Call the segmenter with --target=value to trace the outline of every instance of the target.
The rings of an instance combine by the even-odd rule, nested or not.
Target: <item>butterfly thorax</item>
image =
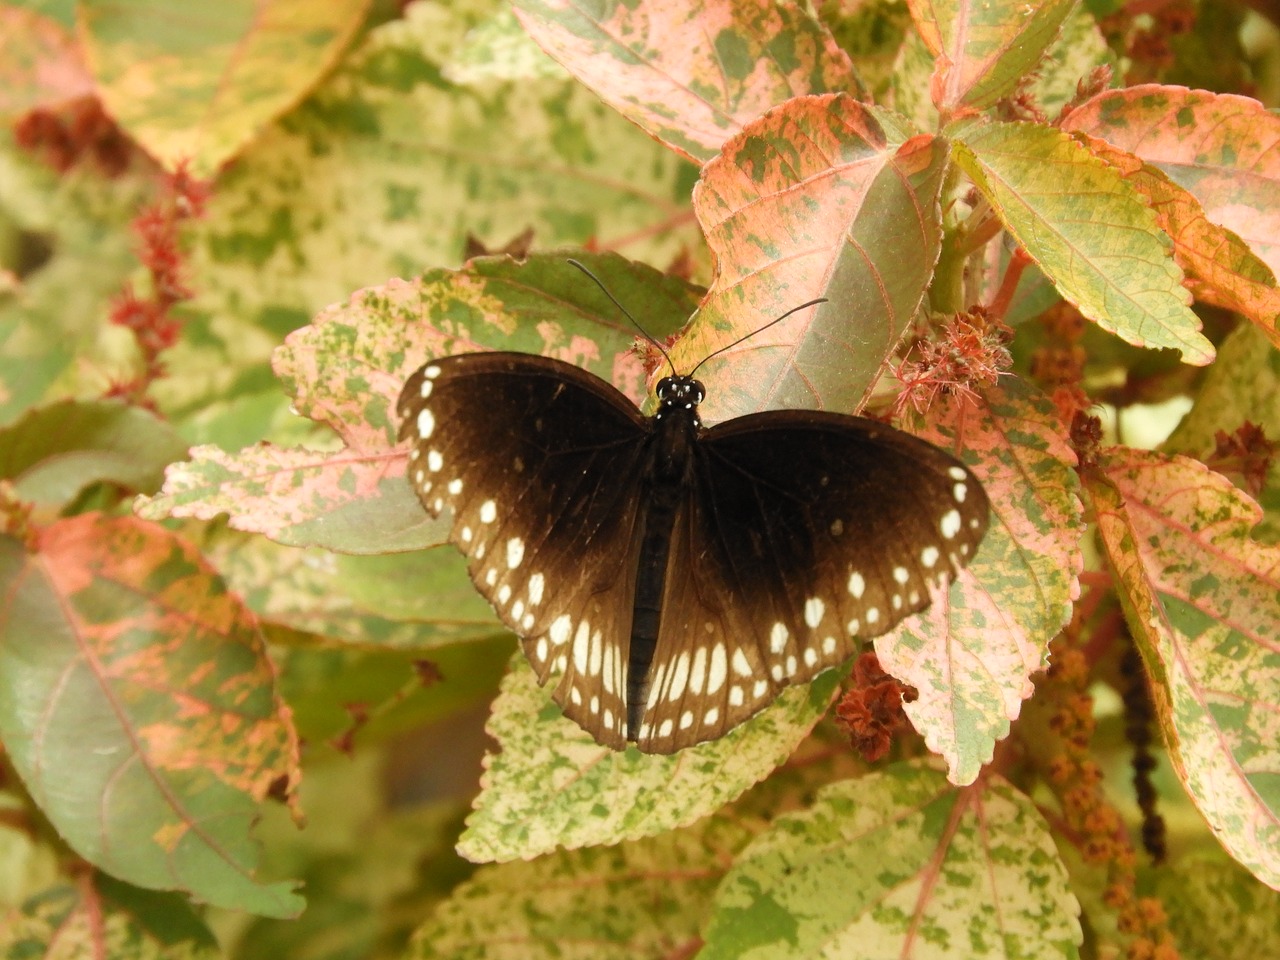
[[[659,406],[653,417],[644,468],[647,507],[641,519],[643,532],[636,576],[636,590],[629,650],[628,679],[626,696],[628,739],[640,737],[640,721],[648,697],[652,662],[662,617],[662,604],[672,530],[685,489],[692,480],[693,452],[698,433],[702,428],[697,406],[706,394],[703,385],[691,377],[664,377],[656,387]]]

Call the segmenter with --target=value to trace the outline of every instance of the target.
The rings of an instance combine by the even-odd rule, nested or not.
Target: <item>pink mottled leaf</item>
[[[382,553],[443,543],[448,519],[432,521],[421,509],[404,479],[407,450],[396,446],[395,400],[406,377],[429,358],[484,349],[504,349],[555,356],[590,369],[639,401],[646,395],[642,365],[632,353],[633,329],[591,282],[557,255],[541,255],[520,264],[505,258],[481,258],[459,272],[435,271],[413,281],[397,280],[356,293],[348,302],[323,311],[306,327],[292,334],[275,354],[275,367],[299,414],[332,427],[343,445],[327,450],[283,449],[264,443],[230,455],[213,447],[195,448],[192,462],[170,466],[160,495],[139,500],[136,510],[145,517],[230,515],[232,527],[296,546],[318,545],[350,553]],[[688,284],[613,255],[580,257],[656,337],[682,323],[697,301]]]
[[[1274,273],[1280,273],[1280,119],[1257,101],[1243,96],[1196,91],[1174,86],[1142,85],[1100,94],[1072,112],[1064,121],[1063,128],[1101,138],[1153,165],[1197,198],[1209,220],[1239,235]]]
[[[0,537],[0,580],[5,586],[0,614],[0,736],[30,795],[69,845],[99,868],[139,886],[184,892],[201,901],[271,916],[293,916],[304,906],[289,882],[264,884],[254,878],[259,851],[249,831],[268,792],[283,782],[287,794],[299,776],[297,745],[289,714],[274,692],[274,675],[255,620],[191,546],[162,528],[136,519],[86,514],[45,527],[30,553],[16,540]]]
[[[953,128],[955,162],[969,175],[1008,231],[1057,288],[1085,316],[1130,343],[1143,347],[1179,349],[1186,364],[1208,364],[1214,355],[1211,343],[1200,333],[1200,321],[1189,308],[1190,296],[1182,285],[1183,274],[1171,256],[1172,243],[1159,229],[1155,215],[1121,175],[1060,130],[1026,123],[970,122]]]
[[[93,93],[93,82],[83,60],[83,56],[72,32],[52,18],[34,10],[7,4],[0,8],[0,115],[12,117],[34,108],[54,106]]]
[[[946,759],[953,783],[971,783],[1019,714],[1022,701],[1033,693],[1032,675],[1044,667],[1048,642],[1069,619],[1082,565],[1081,540],[1084,530],[1073,456],[1049,401],[1011,380],[1002,388],[987,391],[982,412],[951,399],[935,404],[933,423],[919,435],[966,459],[981,479],[992,503],[993,521],[975,559],[947,594],[921,614],[874,642],[883,669],[916,688],[919,698],[905,706],[909,718],[932,750]]]
[[[898,146],[888,144],[879,124],[859,102],[839,95],[798,98],[752,123],[705,168],[695,193],[695,208],[717,262],[718,275],[691,330],[673,352],[678,367],[689,369],[716,349],[759,329],[750,339],[701,367],[707,381],[718,379],[703,407],[706,420],[721,420],[768,407],[805,407],[850,412],[859,408],[924,296],[940,247],[939,197],[947,153],[943,142],[921,136]],[[759,328],[806,301],[821,296],[829,300],[764,331]]]
[[[1123,175],[1147,200],[1156,214],[1161,228],[1173,241],[1175,258],[1187,274],[1187,283],[1199,299],[1243,314],[1251,319],[1276,345],[1280,347],[1280,295],[1273,272],[1235,232],[1208,221],[1200,204],[1192,194],[1176,184],[1156,167],[1099,139],[1081,134],[1093,154],[1100,157]]]
[[[1103,547],[1114,572],[1127,619],[1152,680],[1153,699],[1175,771],[1208,824],[1228,852],[1269,886],[1280,889],[1280,548],[1253,541],[1249,533],[1262,516],[1257,504],[1203,464],[1184,457],[1117,447],[1106,452],[1085,479],[1097,513]]]
[[[949,113],[961,106],[982,109],[992,106],[1000,98],[1009,94],[1032,72],[1057,36],[1063,23],[1076,4],[1073,0],[1049,0],[1032,4],[1021,0],[966,0],[947,2],[936,0],[909,0],[908,5],[922,40],[938,60],[932,84],[933,101],[940,110]]]
[[[743,125],[777,104],[799,95],[829,92],[860,92],[849,58],[821,24],[791,0],[714,0],[692,5],[681,0],[654,0],[641,4],[619,2],[585,5],[566,0],[515,0],[516,15],[537,43],[600,97],[655,138],[698,163],[711,158]]]

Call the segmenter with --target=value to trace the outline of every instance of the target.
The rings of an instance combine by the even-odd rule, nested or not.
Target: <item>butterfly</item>
[[[666,754],[722,735],[763,709],[784,690],[845,662],[860,639],[879,635],[930,603],[930,590],[942,587],[972,558],[988,526],[989,500],[974,474],[956,458],[927,442],[872,419],[796,408],[753,413],[704,428],[697,411],[706,389],[693,375],[664,376],[657,385],[657,409],[649,418],[608,382],[561,360],[507,351],[448,356],[428,362],[409,377],[399,397],[400,439],[412,441],[407,477],[430,515],[453,511],[449,540],[466,555],[471,580],[516,635],[541,684],[554,681],[552,697],[565,713],[605,747]]]

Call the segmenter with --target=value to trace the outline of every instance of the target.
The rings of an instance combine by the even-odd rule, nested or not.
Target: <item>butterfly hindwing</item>
[[[477,353],[442,358],[421,368],[408,381],[400,397],[401,439],[412,439],[409,479],[420,500],[434,517],[451,508],[454,517],[449,540],[467,556],[470,577],[507,626],[517,634],[540,682],[561,676],[552,696],[568,715],[607,745],[621,749],[626,675],[625,647],[630,627],[638,538],[632,534],[644,507],[637,491],[648,423],[622,394],[589,373],[559,361],[513,353]]]
[[[769,704],[787,684],[806,682],[854,653],[853,638],[877,636],[929,604],[930,588],[942,585],[970,559],[987,528],[988,503],[980,484],[961,463],[928,443],[874,421],[810,411],[774,411],[730,420],[702,434],[695,453],[695,480],[673,535],[662,623],[640,736],[640,748],[664,753],[719,736]]]

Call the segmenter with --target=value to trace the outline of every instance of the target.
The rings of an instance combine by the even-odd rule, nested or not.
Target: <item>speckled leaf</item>
[[[851,61],[822,24],[791,0],[710,0],[692,5],[682,0],[650,0],[644,3],[608,2],[586,6],[566,0],[515,0],[516,14],[541,47],[604,100],[651,135],[697,162],[709,160],[743,125],[775,105],[796,96],[828,92],[859,92]]]
[[[907,0],[916,26],[928,49],[938,58],[938,69],[931,86],[934,104],[948,115],[961,106],[983,110],[1010,93],[1032,72],[1057,36],[1064,20],[1076,4],[1076,0],[1044,0],[1034,4],[1019,0]]]
[[[206,446],[192,450],[193,462],[169,468],[161,495],[139,501],[138,513],[149,518],[230,514],[232,526],[293,545],[319,545],[352,553],[383,553],[439,544],[444,542],[448,518],[433,521],[422,511],[404,478],[407,447],[396,447],[395,401],[406,376],[431,357],[491,348],[550,355],[585,366],[639,401],[645,396],[643,369],[631,350],[634,329],[589,280],[558,255],[544,254],[520,264],[505,258],[482,258],[459,272],[433,271],[414,281],[394,281],[356,293],[349,301],[322,312],[311,325],[292,334],[276,354],[276,369],[300,414],[332,427],[346,446],[336,450],[279,449],[265,443],[232,455]],[[581,256],[654,336],[663,336],[681,323],[697,302],[691,286],[614,255]]]
[[[0,431],[0,478],[12,481],[19,499],[59,508],[71,502],[82,490],[94,483],[108,482],[132,491],[148,491],[158,488],[165,465],[186,456],[187,447],[171,426],[148,411],[116,402],[67,400],[31,411],[15,425]]]
[[[971,784],[1020,711],[1022,701],[1033,694],[1032,676],[1046,664],[1048,642],[1069,619],[1083,563],[1081,545],[1084,528],[1074,457],[1049,400],[1011,379],[1003,388],[985,392],[986,407],[981,413],[950,400],[935,403],[930,427],[919,435],[966,459],[981,479],[992,504],[992,523],[976,557],[946,596],[874,643],[880,662],[889,673],[916,688],[919,698],[903,707],[929,747],[946,760],[952,782]]]
[[[304,905],[288,883],[262,884],[253,878],[259,852],[248,831],[273,783],[293,784],[298,776],[297,745],[287,711],[273,693],[274,676],[254,620],[190,546],[162,528],[133,519],[84,514],[41,530],[36,551],[28,554],[17,541],[0,537],[0,582],[6,584],[0,609],[0,731],[11,761],[34,800],[63,837],[81,856],[115,876],[149,888],[182,891],[208,903],[275,916],[295,915]]]
[[[82,880],[77,886],[63,885],[52,887],[0,918],[0,956],[10,960],[29,957],[44,960],[82,960],[88,958],[143,960],[215,960],[223,955],[212,935],[180,897],[136,889],[99,874]]]
[[[636,129],[569,76],[529,76],[506,82],[449,83],[444,77],[471,29],[493,15],[493,0],[412,3],[399,18],[374,28],[315,93],[249,146],[220,178],[206,219],[191,225],[191,271],[198,280],[189,333],[166,357],[174,375],[158,384],[156,394],[166,410],[194,415],[241,389],[248,369],[262,386],[269,382],[265,364],[284,336],[351,292],[396,277],[415,277],[426,267],[459,263],[469,233],[496,248],[529,226],[538,249],[595,244],[661,265],[701,244],[688,206],[696,169]]]
[[[72,33],[53,18],[35,10],[7,4],[0,8],[0,116],[13,117],[37,107],[52,107],[93,92],[93,83]]]
[[[1193,957],[1197,960],[1237,960],[1241,958],[1280,957],[1280,899],[1275,891],[1270,890],[1220,852],[1216,858],[1205,851],[1189,857],[1180,857],[1156,872],[1154,892],[1162,901],[1182,957]]]
[[[1280,118],[1251,98],[1171,86],[1141,85],[1100,94],[1069,114],[1063,129],[1083,132],[1102,139],[1154,165],[1198,199],[1208,220],[1234,231],[1276,273],[1280,274]]]
[[[1101,65],[1109,66],[1118,76],[1121,72],[1117,56],[1111,50],[1088,4],[1076,4],[1063,23],[1058,38],[1034,72],[1030,86],[1030,92],[1047,116],[1055,117],[1068,102],[1073,102],[1078,94],[1080,81]]]
[[[1280,425],[1280,351],[1270,346],[1264,333],[1257,327],[1245,324],[1233,331],[1221,344],[1217,360],[1206,372],[1191,409],[1163,446],[1164,451],[1205,459],[1215,452],[1217,431],[1231,434],[1247,421],[1261,426],[1275,439],[1274,425]],[[1280,542],[1280,457],[1272,457],[1267,470],[1266,484],[1259,497],[1266,515],[1254,536],[1268,542]]]
[[[476,592],[465,572],[465,558],[451,547],[369,556],[342,555],[317,548],[285,548],[264,538],[223,530],[201,545],[204,554],[252,610],[273,624],[314,635],[337,638],[348,648],[424,650],[459,641],[490,636],[504,632],[488,603]]]
[[[699,372],[710,388],[701,412],[709,422],[767,408],[801,407],[853,412],[864,402],[871,385],[919,307],[938,255],[940,239],[939,197],[947,152],[944,143],[923,136],[896,147],[888,144],[878,123],[859,102],[838,95],[796,99],[752,123],[707,166],[695,192],[695,208],[717,262],[718,275],[690,332],[672,351],[678,367],[688,370],[714,350],[757,330],[749,341],[709,361]],[[764,331],[760,328],[805,301],[822,296],[829,300]]]
[[[1053,128],[1025,123],[970,123],[954,130],[956,163],[972,178],[1012,236],[1069,301],[1101,327],[1140,347],[1178,349],[1185,363],[1204,365],[1213,360],[1213,346],[1199,333],[1200,321],[1189,308],[1190,296],[1182,286],[1183,274],[1171,256],[1172,244],[1130,183],[1066,134]]]
[[[1099,139],[1079,134],[1093,154],[1102,158],[1125,177],[1148,202],[1157,216],[1160,227],[1173,241],[1175,258],[1187,274],[1187,284],[1198,299],[1244,314],[1263,330],[1275,345],[1280,346],[1280,294],[1272,270],[1232,231],[1210,222],[1195,197],[1172,181],[1156,167]]]
[[[790,755],[826,711],[842,671],[826,671],[813,684],[788,689],[770,707],[721,738],[696,745],[672,755],[646,755],[631,747],[621,753],[602,746],[562,713],[538,684],[523,655],[516,656],[494,707],[487,730],[501,748],[486,757],[482,788],[457,849],[474,862],[527,859],[561,847],[568,849],[655,835],[690,823],[719,809],[763,778]]]
[[[559,853],[529,862],[486,867],[457,888],[432,919],[418,930],[405,956],[414,960],[670,960],[693,956],[698,946],[698,926],[725,869],[753,833],[733,818],[714,818],[690,828],[639,841]]]
[[[974,960],[1076,958],[1082,938],[1076,901],[1047,828],[1031,801],[998,776],[978,786],[957,790],[938,772],[919,762],[896,765],[865,778],[834,783],[821,790],[810,810],[781,816],[743,851],[719,887],[698,960],[882,960],[887,957]]]
[[[198,176],[211,176],[268,124],[296,104],[333,64],[360,25],[371,0],[332,0],[321,4],[300,0],[250,0],[173,4],[164,0],[80,0],[76,7],[86,55],[106,109],[128,133],[170,170],[186,160]]]
[[[1261,514],[1256,504],[1204,465],[1191,459],[1117,447],[1104,454],[1086,477],[1108,560],[1113,568],[1129,625],[1152,678],[1153,697],[1174,768],[1222,846],[1262,881],[1280,889],[1280,548],[1253,542],[1249,533]]]

